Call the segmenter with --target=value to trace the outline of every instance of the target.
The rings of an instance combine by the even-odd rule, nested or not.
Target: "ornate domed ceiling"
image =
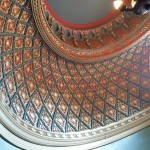
[[[150,44],[149,26],[150,28],[149,16],[139,17],[133,21],[137,25],[135,20],[143,19],[143,21],[137,28],[136,37],[133,35],[125,41],[125,44],[130,44],[130,40],[134,45],[118,55],[109,59],[100,62],[85,64],[86,63],[73,62],[63,58],[54,52],[52,48],[48,46],[42,38],[34,21],[30,0],[0,0],[0,84],[0,99],[11,111],[28,124],[29,124],[38,128],[52,132],[61,132],[65,133],[70,132],[74,132],[94,129],[102,126],[106,126],[130,116],[147,108],[150,106],[150,81],[149,66]],[[133,43],[136,39],[137,41],[136,45]],[[130,16],[126,17],[130,19]],[[141,37],[143,39],[138,40]]]

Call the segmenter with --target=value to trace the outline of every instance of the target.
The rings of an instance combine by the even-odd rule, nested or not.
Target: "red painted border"
[[[62,24],[71,28],[80,29],[91,28],[99,25],[103,23],[107,20],[111,18],[116,15],[116,14],[120,11],[116,10],[108,15],[102,19],[98,21],[92,23],[86,24],[73,24],[66,21],[60,18],[52,9],[48,3],[47,0],[43,0],[46,5],[46,6],[49,11],[57,21],[58,21]],[[130,2],[128,1],[130,0],[125,0],[125,2],[124,3]]]

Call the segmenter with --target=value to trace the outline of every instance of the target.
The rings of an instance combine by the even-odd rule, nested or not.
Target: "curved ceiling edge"
[[[146,36],[150,33],[149,29],[150,27],[150,16],[149,16],[144,20],[142,22],[136,29],[131,32],[131,31],[124,37],[114,42],[108,46],[105,46],[101,48],[97,49],[90,49],[78,48],[72,47],[67,44],[59,39],[57,35],[52,31],[47,21],[46,20],[41,4],[41,0],[31,0],[32,4],[32,8],[34,16],[35,21],[38,29],[41,35],[44,40],[52,50],[58,54],[66,59],[76,62],[85,63],[92,63],[104,60],[110,58],[111,58],[119,54],[128,49],[135,44],[140,40]]]
[[[109,21],[110,21],[110,18],[112,21],[112,18],[117,16],[120,12],[119,10],[116,10],[103,18],[95,22],[86,24],[74,24],[66,21],[62,19],[56,14],[48,3],[47,0],[43,0],[43,1],[46,5],[46,6],[49,11],[54,17],[58,22],[67,27],[69,27],[75,29],[86,29],[93,28],[97,26],[101,25]],[[125,0],[124,3],[124,4],[128,5],[130,1],[129,0]]]
[[[98,146],[106,145],[107,144],[115,141],[133,133],[145,127],[150,125],[150,108],[148,108],[130,117],[124,119],[118,122],[110,124],[110,125],[91,130],[83,131],[79,132],[61,133],[48,132],[48,131],[41,130],[28,124],[13,113],[3,101],[0,101],[0,120],[2,124],[0,126],[1,132],[0,134],[14,144],[20,147],[29,149],[37,149],[41,147],[41,146],[47,148],[56,146],[68,148],[79,146],[80,146],[80,149],[85,149],[94,148]],[[15,143],[17,136],[21,142],[21,144]],[[15,141],[13,139],[15,138],[9,138],[12,136],[16,136]],[[7,131],[3,133],[3,129]]]

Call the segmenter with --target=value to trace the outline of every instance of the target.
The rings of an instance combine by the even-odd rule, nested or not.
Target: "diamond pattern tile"
[[[34,21],[30,4],[30,0],[0,0],[0,99],[5,102],[12,111],[29,124],[41,129],[56,132],[71,132],[87,130],[107,125],[125,118],[149,107],[150,107],[150,87],[149,56],[150,36],[147,37],[141,42],[125,52],[111,59],[102,62],[91,64],[85,64],[75,63],[64,59],[55,54],[44,42],[40,36]]]

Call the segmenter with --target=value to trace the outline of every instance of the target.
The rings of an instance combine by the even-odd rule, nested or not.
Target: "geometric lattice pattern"
[[[150,35],[134,47],[118,56],[100,63],[90,64],[80,64],[65,60],[54,53],[43,41],[39,34],[33,19],[32,12],[30,4],[30,0],[0,0],[0,99],[6,102],[12,111],[25,121],[32,125],[45,130],[56,132],[68,132],[85,130],[107,125],[120,120],[150,106],[150,77],[149,66],[150,44]]]

